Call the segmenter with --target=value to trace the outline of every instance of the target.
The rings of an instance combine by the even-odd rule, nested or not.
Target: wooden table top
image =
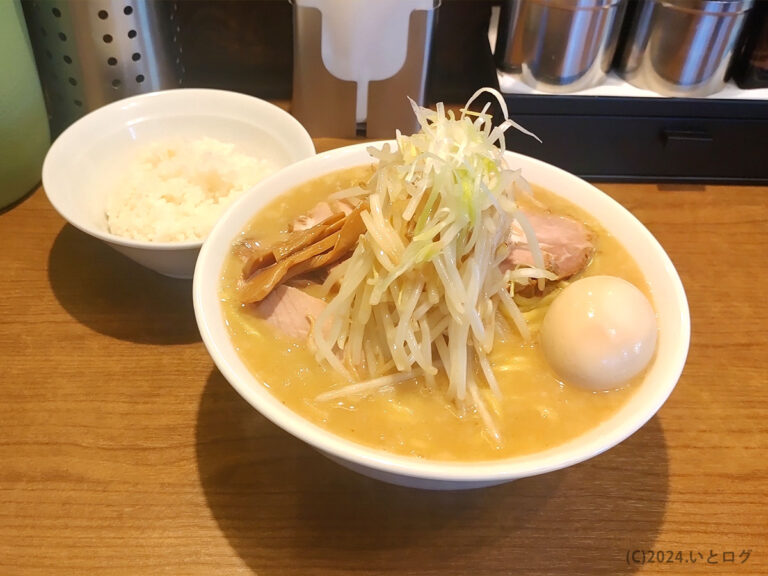
[[[39,189],[0,217],[0,575],[118,574],[401,575],[624,574],[633,572],[675,574],[768,574],[768,310],[763,291],[768,284],[768,187],[600,184],[601,188],[625,205],[656,235],[675,263],[687,290],[693,320],[689,361],[675,391],[656,417],[624,443],[598,457],[568,469],[491,488],[465,492],[423,492],[387,485],[344,470],[265,420],[238,396],[216,369],[198,335],[191,303],[191,282],[166,278],[144,269],[64,222]],[[318,148],[334,147],[337,141],[323,140]]]

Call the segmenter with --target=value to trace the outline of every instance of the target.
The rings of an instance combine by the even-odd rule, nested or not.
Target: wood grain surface
[[[145,270],[62,220],[40,189],[0,215],[0,576],[71,574],[143,575],[147,574],[372,575],[475,575],[768,574],[768,306],[764,292],[768,282],[768,187],[600,185],[629,209],[655,234],[672,258],[686,286],[692,317],[692,342],[687,366],[674,393],[655,418],[621,445],[592,460],[561,471],[492,488],[465,492],[423,492],[383,484],[344,470],[266,421],[243,401],[216,370],[198,335],[191,303],[191,282],[165,278]],[[339,141],[319,140],[320,150],[337,146]]]

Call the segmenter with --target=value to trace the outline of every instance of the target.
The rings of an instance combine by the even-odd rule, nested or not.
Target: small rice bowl
[[[194,140],[156,143],[143,150],[129,167],[123,182],[110,192],[107,200],[106,214],[109,231],[118,236],[153,242],[184,242],[204,239],[228,205],[258,182],[276,171],[279,167],[273,161],[254,157],[239,152],[233,144],[206,137]]]

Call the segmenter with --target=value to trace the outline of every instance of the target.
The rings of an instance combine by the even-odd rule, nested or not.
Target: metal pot
[[[599,84],[609,69],[616,45],[625,4],[624,0],[513,0],[505,3],[502,7],[496,50],[497,65],[503,70],[521,73],[523,81],[535,89],[550,92],[573,92]]]
[[[724,88],[727,70],[747,13],[754,0],[643,0],[633,16],[618,68],[620,74],[632,84],[668,96],[704,97],[715,93]]]

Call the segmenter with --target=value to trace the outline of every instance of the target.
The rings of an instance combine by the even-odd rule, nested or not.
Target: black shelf
[[[768,183],[768,101],[748,100],[595,97],[513,95],[508,93],[505,98],[512,117],[542,139],[541,144],[523,135],[510,136],[507,140],[509,149],[550,162],[587,179],[605,181],[728,183]]]

